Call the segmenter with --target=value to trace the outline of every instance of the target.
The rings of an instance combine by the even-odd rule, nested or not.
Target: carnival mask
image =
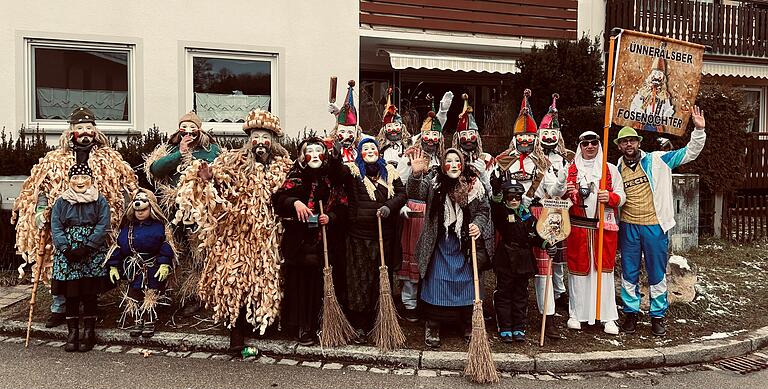
[[[362,154],[363,161],[367,163],[372,164],[377,162],[379,158],[379,152],[377,146],[372,142],[368,142],[363,145],[361,150]]]
[[[541,144],[544,149],[551,150],[557,147],[560,137],[560,131],[557,129],[539,129],[539,136]]]
[[[529,133],[521,133],[515,135],[515,146],[517,151],[522,154],[530,154],[533,150],[535,143],[536,135]]]
[[[353,147],[354,143],[357,132],[356,126],[338,125],[337,132],[337,140],[341,143],[343,147],[348,148]]]
[[[651,73],[649,79],[650,77],[650,82],[653,87],[658,88],[662,86],[664,82],[665,77],[664,72],[658,69],[654,69]]]
[[[462,149],[466,151],[472,151],[476,149],[478,145],[478,141],[479,137],[478,131],[473,129],[466,130],[458,132],[459,140],[459,144]]]
[[[273,141],[272,133],[266,130],[256,129],[251,132],[249,138],[252,148],[256,155],[262,158],[269,154],[271,150],[271,146]]]
[[[461,160],[460,156],[455,153],[448,153],[445,158],[445,160],[443,163],[443,171],[449,178],[453,179],[457,179],[461,175],[463,166]]]
[[[392,142],[400,142],[402,139],[402,123],[393,122],[392,123],[388,123],[384,125],[386,139]]]
[[[320,144],[316,143],[311,143],[306,145],[305,145],[303,154],[304,156],[304,161],[305,165],[312,169],[316,169],[321,168],[325,160],[326,155],[325,154],[326,150],[324,146]]]
[[[93,182],[92,177],[85,175],[73,175],[69,180],[70,186],[73,191],[79,194],[83,194],[92,186]]]
[[[188,135],[195,141],[199,135],[200,130],[198,126],[192,122],[186,121],[179,124],[179,132],[182,137]]]
[[[149,208],[150,204],[149,198],[147,194],[143,192],[138,192],[134,197],[131,204],[132,208],[136,211],[140,211]]]
[[[429,153],[433,153],[437,150],[441,136],[441,133],[438,131],[433,131],[423,131],[421,135],[421,145],[423,150]]]
[[[73,143],[84,146],[90,145],[94,142],[96,134],[94,124],[89,122],[84,122],[72,125],[72,139]]]

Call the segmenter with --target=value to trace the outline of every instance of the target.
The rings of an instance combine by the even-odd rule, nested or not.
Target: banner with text
[[[614,77],[615,82],[613,95],[614,103],[612,122],[620,126],[628,126],[640,130],[683,135],[698,93],[703,59],[704,46],[687,42],[625,30],[620,34]]]

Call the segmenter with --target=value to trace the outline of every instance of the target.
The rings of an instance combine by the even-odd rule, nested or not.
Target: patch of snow
[[[669,262],[670,264],[674,264],[681,268],[682,269],[686,270],[691,271],[691,269],[686,258],[678,255],[674,255],[669,258]]]
[[[704,336],[698,339],[701,340],[709,340],[722,339],[730,337],[746,331],[747,330],[736,330],[738,331],[728,332],[714,332],[710,335]]]
[[[607,339],[601,338],[596,336],[595,339],[612,345],[618,347],[619,347],[623,344],[621,342],[615,339]]]
[[[685,319],[678,319],[674,322],[682,324],[686,324],[687,322],[687,320]]]
[[[708,245],[703,245],[699,247],[702,249],[719,250],[723,250],[724,247],[722,245],[714,244],[706,244]]]

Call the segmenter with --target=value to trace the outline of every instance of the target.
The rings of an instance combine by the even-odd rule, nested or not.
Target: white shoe
[[[582,329],[581,324],[581,322],[580,322],[574,318],[569,318],[567,322],[567,328],[574,330],[580,330]]]
[[[607,334],[614,335],[618,335],[619,333],[619,329],[615,322],[611,320],[612,321],[607,321],[603,323],[604,327],[604,332]]]

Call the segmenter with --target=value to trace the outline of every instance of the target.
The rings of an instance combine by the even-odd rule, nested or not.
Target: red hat
[[[514,127],[514,134],[523,133],[528,133],[537,134],[537,126],[535,120],[534,120],[532,111],[529,104],[528,99],[531,95],[531,89],[525,89],[520,112],[515,122]]]
[[[398,113],[397,107],[393,105],[391,101],[391,97],[393,92],[393,88],[389,87],[387,91],[387,99],[384,112],[383,119],[383,124],[385,125],[394,122],[402,122],[401,116]]]

